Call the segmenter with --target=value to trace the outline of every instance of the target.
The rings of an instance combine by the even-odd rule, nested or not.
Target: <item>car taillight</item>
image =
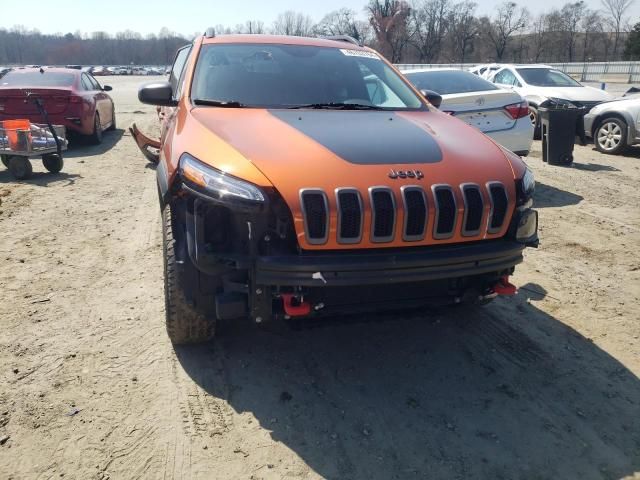
[[[82,103],[82,98],[78,96],[70,96],[69,98],[69,102],[77,104]]]
[[[525,101],[519,103],[508,105],[504,107],[507,112],[512,119],[516,120],[528,116],[528,103]]]

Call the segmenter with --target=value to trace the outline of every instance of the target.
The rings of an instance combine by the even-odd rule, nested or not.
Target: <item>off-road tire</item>
[[[116,124],[116,118],[115,107],[113,107],[112,114],[112,122],[110,126],[107,130],[108,131],[115,131],[117,127]]]
[[[162,212],[165,297],[166,327],[168,335],[174,345],[199,343],[211,340],[215,333],[215,319],[208,318],[203,314],[195,310],[189,303],[184,295],[185,277],[181,270],[189,267],[185,265],[178,265],[175,254],[171,206],[167,205]]]
[[[6,155],[0,155],[0,160],[5,167],[8,168],[9,168],[9,157]]]
[[[33,171],[32,166],[30,161],[27,157],[17,156],[13,156],[9,158],[9,163],[8,167],[10,172],[16,180],[25,180],[31,177]]]
[[[94,119],[94,129],[93,133],[89,137],[91,144],[98,145],[102,143],[103,136],[103,132],[101,126],[100,118],[98,113],[96,113]]]
[[[617,117],[608,117],[599,122],[597,127],[594,132],[593,139],[597,150],[601,153],[615,155],[623,153],[627,148],[627,132],[628,128],[626,122]]]
[[[42,158],[44,168],[51,173],[59,173],[63,169],[64,163],[63,158],[56,154],[45,154]]]

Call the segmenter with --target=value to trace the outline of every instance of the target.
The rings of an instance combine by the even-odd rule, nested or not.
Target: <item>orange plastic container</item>
[[[31,121],[24,119],[18,119],[14,120],[6,120],[2,122],[3,126],[6,131],[10,149],[19,150],[25,149],[22,143],[24,143],[24,138],[28,138],[30,134]],[[19,132],[26,132],[20,135]]]

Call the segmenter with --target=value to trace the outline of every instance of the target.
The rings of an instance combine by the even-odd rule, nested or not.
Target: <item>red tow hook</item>
[[[499,295],[510,296],[516,295],[517,291],[517,287],[509,282],[509,275],[504,275],[493,288],[493,291]]]
[[[311,304],[304,301],[300,301],[299,297],[293,294],[287,293],[282,293],[281,296],[283,303],[285,314],[291,317],[308,316],[311,312]]]

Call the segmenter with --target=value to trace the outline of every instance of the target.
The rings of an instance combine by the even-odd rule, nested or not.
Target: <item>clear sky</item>
[[[289,9],[306,13],[318,22],[325,13],[344,7],[349,7],[362,15],[366,0],[321,0],[313,1],[275,0],[266,1],[252,0],[157,0],[151,1],[135,0],[30,0],[23,2],[13,0],[0,0],[0,27],[6,28],[16,25],[23,25],[30,29],[37,29],[44,33],[106,31],[110,33],[130,29],[144,34],[159,31],[162,26],[186,35],[205,30],[209,26],[220,24],[232,26],[250,19],[261,20],[269,27],[278,13]],[[517,3],[525,5],[535,13],[561,6],[564,0],[521,0]],[[486,0],[477,0],[480,14],[491,14],[498,1]],[[633,22],[640,20],[640,0],[636,0],[630,10]],[[601,7],[600,0],[586,0],[587,5],[593,9]]]

